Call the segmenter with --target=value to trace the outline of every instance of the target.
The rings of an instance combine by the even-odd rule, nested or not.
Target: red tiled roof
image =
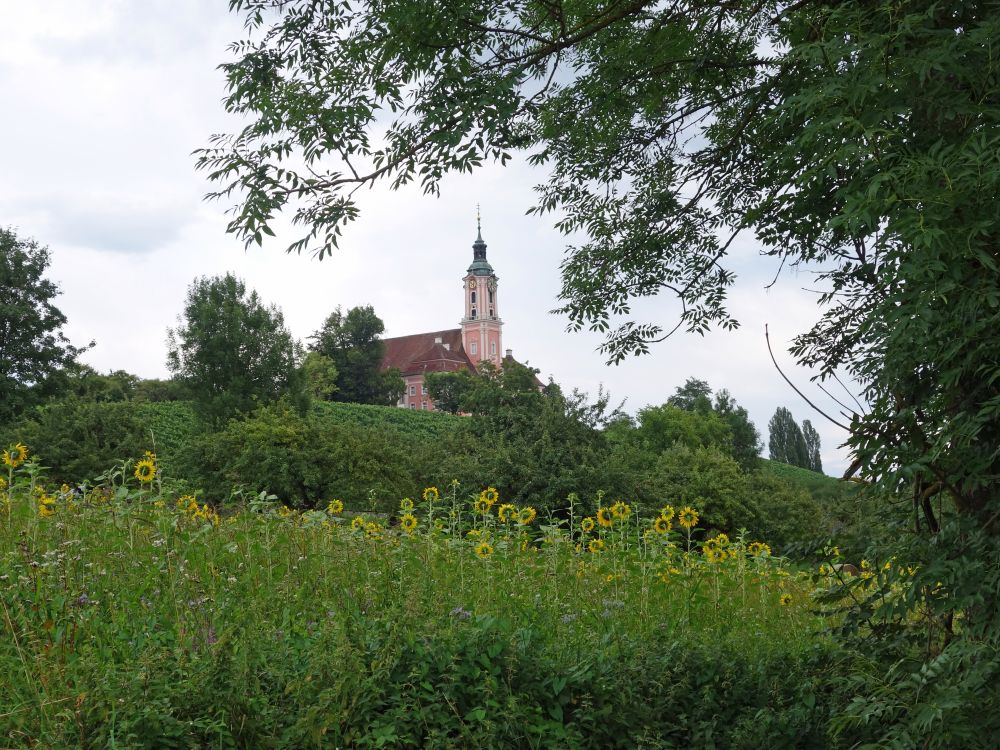
[[[475,373],[475,367],[467,356],[462,345],[462,329],[449,329],[447,330],[384,339],[385,351],[382,363],[382,369],[397,368],[405,375],[427,372],[454,371],[465,368]]]

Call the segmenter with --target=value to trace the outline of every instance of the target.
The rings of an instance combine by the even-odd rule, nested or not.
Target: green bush
[[[399,499],[405,496],[418,497],[422,489],[424,472],[420,471],[408,441],[391,431],[366,428],[347,423],[336,423],[313,414],[301,416],[285,402],[259,409],[252,416],[231,421],[219,432],[202,434],[192,441],[188,463],[197,472],[195,477],[209,500],[224,501],[235,486],[256,494],[262,491],[276,495],[281,502],[296,508],[316,507],[334,497],[341,499],[354,509],[388,511],[398,508]]]

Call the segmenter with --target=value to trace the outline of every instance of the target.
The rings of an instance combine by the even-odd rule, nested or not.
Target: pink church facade
[[[456,328],[384,339],[385,349],[382,364],[383,369],[396,367],[401,372],[405,385],[404,393],[397,405],[404,408],[434,411],[434,405],[425,388],[424,375],[431,372],[454,372],[465,368],[476,373],[483,362],[490,362],[499,369],[512,355],[511,350],[503,350],[502,332],[503,322],[499,315],[499,280],[486,258],[486,245],[479,230],[473,246],[473,260],[462,280],[464,303],[460,326]]]

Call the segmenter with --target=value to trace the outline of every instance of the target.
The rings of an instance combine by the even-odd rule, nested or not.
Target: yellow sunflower
[[[753,557],[764,556],[764,555],[771,556],[771,551],[770,546],[764,543],[755,541],[750,544],[747,549],[749,555]]]
[[[668,504],[663,507],[660,514],[662,516],[668,521],[672,521],[675,515],[675,510],[673,506]]]
[[[707,561],[711,563],[718,563],[723,561],[727,558],[727,553],[716,546],[707,544],[701,547]]]
[[[481,492],[479,498],[490,507],[498,501],[499,497],[498,491],[493,487],[489,487]]]
[[[440,498],[440,494],[438,488],[435,486],[424,488],[422,496],[425,502],[437,502]]]
[[[482,559],[485,559],[489,557],[494,553],[494,547],[485,541],[481,541],[475,548],[475,554]]]
[[[515,505],[507,503],[499,505],[498,512],[498,520],[504,523],[508,523],[518,512]]]
[[[366,524],[365,519],[360,515],[354,517],[351,523],[352,529],[357,530],[363,530]]]
[[[595,526],[595,522],[593,517],[585,517],[581,522],[581,530],[586,533],[591,532]]]
[[[690,529],[695,527],[699,520],[698,513],[692,508],[686,505],[680,512],[678,516],[678,524],[686,529]]]
[[[367,536],[370,538],[379,538],[382,531],[382,526],[376,522],[370,521],[364,524],[364,528]]]
[[[400,518],[400,526],[408,534],[413,532],[417,528],[418,522],[417,518],[411,513],[405,513]]]
[[[588,551],[592,553],[597,553],[601,551],[605,548],[605,542],[601,539],[592,539],[587,546]]]
[[[156,477],[157,468],[154,460],[149,457],[145,457],[137,462],[135,467],[134,474],[135,478],[142,483],[147,483],[152,481]]]
[[[481,534],[480,530],[476,529],[470,529],[466,534],[467,537],[479,537]]]
[[[730,540],[727,534],[723,533],[719,533],[715,539],[718,546],[722,548],[728,547],[730,543]]]
[[[611,513],[615,519],[624,520],[628,518],[631,513],[631,509],[629,505],[620,500],[612,504]]]
[[[3,451],[3,463],[12,468],[16,468],[25,462],[28,454],[28,450],[26,446],[19,442],[13,446]]]
[[[38,501],[38,512],[40,517],[45,518],[52,516],[56,513],[56,502],[55,498],[49,495],[42,495]]]
[[[787,593],[783,593],[779,598],[779,602],[782,607],[785,607],[791,604],[793,599],[791,594]]]
[[[412,511],[414,507],[414,501],[410,498],[403,498],[400,502],[400,510],[407,512]]]
[[[596,514],[597,523],[603,527],[610,528],[613,526],[614,520],[610,509],[603,507],[599,507]]]
[[[480,514],[484,514],[488,513],[490,509],[490,505],[484,500],[481,498],[474,502],[473,507],[474,511]]]
[[[177,501],[177,506],[179,510],[189,513],[193,513],[197,511],[199,507],[195,496],[189,495],[182,495]]]
[[[653,529],[658,534],[665,534],[672,530],[672,524],[669,518],[668,518],[660,514],[653,522]]]
[[[344,509],[344,502],[338,499],[334,499],[329,502],[327,509],[327,513],[335,515],[342,513]]]
[[[529,505],[520,509],[517,520],[520,525],[529,525],[535,520],[537,513],[535,509]]]

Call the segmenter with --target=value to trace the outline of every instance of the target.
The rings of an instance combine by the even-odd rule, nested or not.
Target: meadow
[[[704,532],[695,507],[642,508],[617,498],[570,498],[568,512],[555,516],[507,503],[493,488],[429,487],[390,514],[372,514],[331,497],[323,508],[298,512],[264,493],[243,504],[216,508],[175,490],[152,454],[121,463],[92,485],[54,487],[27,446],[10,447],[0,503],[0,596],[4,637],[0,638],[0,741],[12,747],[778,747],[836,747],[829,721],[847,699],[835,676],[860,666],[825,636],[812,599],[818,576],[791,567],[762,540]]]

